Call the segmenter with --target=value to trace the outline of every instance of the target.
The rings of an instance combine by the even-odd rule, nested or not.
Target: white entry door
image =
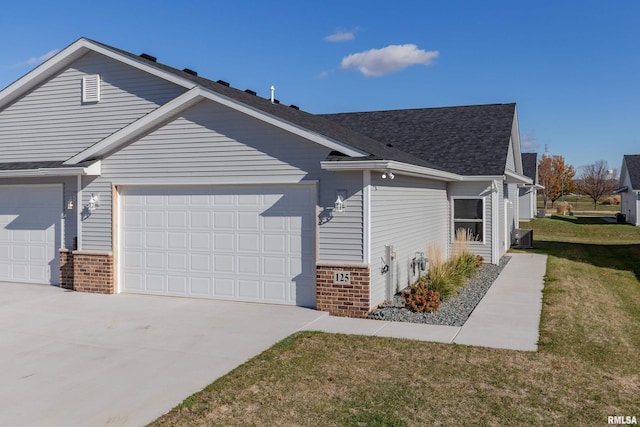
[[[21,185],[19,186],[0,186],[0,281],[20,282],[46,284],[59,284],[59,260],[60,234],[62,207],[62,185]]]
[[[120,289],[129,292],[262,302],[315,307],[315,220],[316,190],[314,185],[265,185],[261,186],[224,186],[156,187],[132,186],[120,188]]]

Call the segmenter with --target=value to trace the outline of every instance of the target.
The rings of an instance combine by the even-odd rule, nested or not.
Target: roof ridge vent
[[[230,83],[227,82],[222,80],[219,80],[216,82],[224,86],[229,87],[230,87]]]
[[[146,53],[142,53],[141,55],[140,53],[140,57],[148,60],[155,63],[156,61],[157,63],[157,58],[153,56]]]
[[[280,104],[280,101],[279,100],[274,98],[273,101],[273,103],[278,104]]]
[[[196,76],[199,74],[195,71],[188,68],[184,68],[183,71],[184,72],[191,75]]]
[[[256,96],[257,94],[256,92],[250,89],[245,89],[247,90],[243,91],[251,95]]]
[[[296,110],[300,110],[300,108],[298,106],[291,104],[290,107]]]

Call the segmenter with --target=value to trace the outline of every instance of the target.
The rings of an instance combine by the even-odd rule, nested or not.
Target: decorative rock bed
[[[505,255],[500,261],[499,265],[483,264],[473,277],[469,279],[465,285],[457,290],[457,295],[441,302],[439,309],[433,313],[418,313],[405,308],[404,299],[401,292],[395,295],[393,301],[383,303],[375,310],[371,312],[367,318],[379,320],[432,324],[437,325],[462,326],[511,258]]]

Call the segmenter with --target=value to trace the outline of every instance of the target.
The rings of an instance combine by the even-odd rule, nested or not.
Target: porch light
[[[334,207],[333,211],[336,212],[343,212],[345,207],[345,205],[346,191],[339,191],[338,190],[336,199],[334,203]]]
[[[91,211],[95,210],[98,205],[99,207],[99,195],[93,194],[93,192],[89,200],[88,207],[89,211]]]
[[[73,198],[69,198],[66,205],[67,210],[73,210],[75,206],[75,200]]]
[[[392,180],[396,177],[395,176],[390,170],[385,170],[382,175],[382,179],[387,179],[388,177],[391,181]]]

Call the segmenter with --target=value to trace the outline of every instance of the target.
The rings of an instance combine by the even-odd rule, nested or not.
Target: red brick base
[[[70,289],[81,292],[112,294],[115,292],[115,287],[113,269],[113,257],[111,253],[104,252],[78,251],[60,250],[60,287],[66,289]]]
[[[368,266],[330,265],[323,264],[316,267],[316,309],[322,311],[328,311],[331,315],[347,317],[365,318],[370,310],[370,270]],[[350,272],[350,284],[338,284],[334,283],[334,271],[345,271]]]

